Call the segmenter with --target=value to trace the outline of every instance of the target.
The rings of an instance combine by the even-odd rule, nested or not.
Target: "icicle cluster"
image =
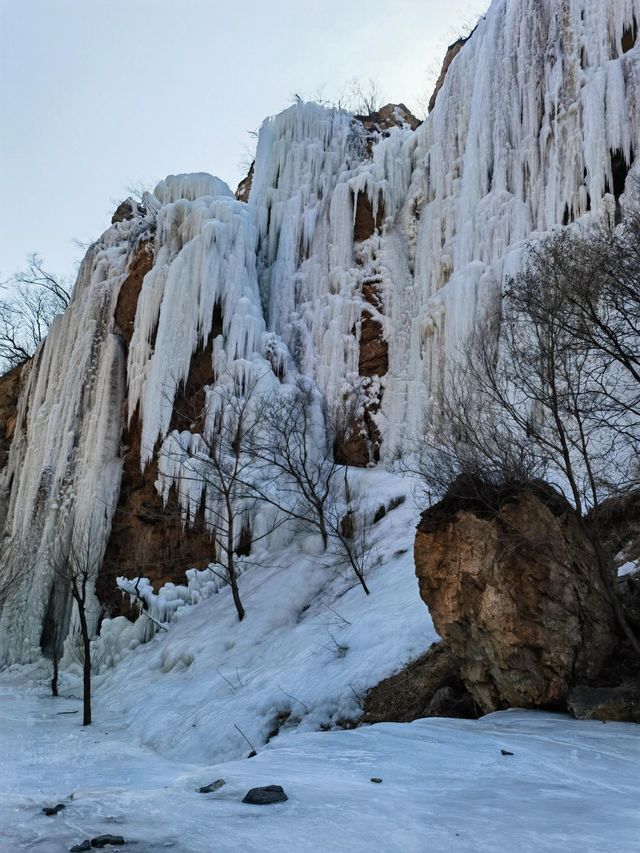
[[[44,343],[27,366],[8,463],[2,475],[3,509],[5,524],[1,569],[5,577],[15,577],[10,598],[0,614],[0,661],[28,660],[36,653],[52,585],[56,579],[53,565],[70,542],[88,539],[104,550],[119,492],[121,475],[120,441],[122,428],[121,415],[126,389],[124,346],[114,327],[113,314],[128,259],[129,242],[142,224],[138,218],[112,227],[89,250],[81,266],[69,308],[55,320]],[[57,621],[68,617],[64,612],[52,614]],[[92,606],[90,616],[95,625],[96,607]]]
[[[22,555],[24,569],[0,625],[0,653],[4,660],[26,660],[37,652],[45,604],[36,602],[37,590],[51,588],[50,553],[62,528],[90,529],[105,543],[120,485],[122,412],[141,420],[141,466],[158,460],[158,491],[165,497],[175,487],[185,520],[196,516],[207,487],[192,476],[221,417],[220,393],[259,381],[261,393],[273,393],[301,374],[315,382],[331,410],[337,410],[346,394],[363,394],[363,408],[380,432],[382,462],[391,461],[428,417],[434,387],[484,304],[498,295],[505,274],[517,270],[526,240],[585,217],[613,214],[629,189],[640,141],[640,49],[635,44],[640,15],[640,0],[496,0],[450,66],[431,115],[415,132],[406,125],[373,133],[346,112],[299,102],[262,125],[249,203],[238,202],[224,182],[207,174],[169,176],[144,201],[149,212],[112,226],[87,253],[69,310],[59,318],[27,371],[9,462],[3,476],[5,540]],[[142,283],[128,355],[114,320],[118,294],[143,231],[154,228],[155,262]],[[212,358],[200,430],[176,430],[176,404],[196,353]],[[361,341],[367,317],[385,345],[384,365],[369,375],[363,368]]]
[[[302,372],[312,375],[334,405],[348,383],[357,383],[358,342],[352,333],[363,309],[362,282],[374,281],[381,303],[379,315],[389,347],[389,371],[382,381],[382,404],[377,419],[384,436],[383,458],[391,458],[402,445],[404,434],[419,431],[428,412],[430,393],[448,355],[454,353],[484,301],[494,296],[506,272],[516,270],[525,239],[611,207],[623,189],[626,172],[640,146],[640,66],[635,40],[640,14],[639,0],[570,0],[562,5],[552,0],[496,0],[450,67],[432,115],[414,132],[399,129],[373,146],[372,157],[362,162],[362,140],[340,115],[301,103],[266,123],[261,134],[250,203],[258,212],[262,291],[269,304],[269,325],[286,339]],[[385,223],[364,245],[354,242],[352,224],[358,192],[365,191],[375,211],[382,204]],[[310,178],[320,173],[322,178],[310,189]]]

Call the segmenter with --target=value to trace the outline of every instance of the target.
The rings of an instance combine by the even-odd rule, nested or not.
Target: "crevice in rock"
[[[631,24],[624,29],[621,42],[621,50],[623,54],[627,53],[635,46],[637,39],[638,27],[637,22],[634,16]]]
[[[128,348],[132,337],[138,300],[144,277],[151,270],[154,260],[154,242],[150,240],[145,240],[138,245],[136,252],[128,268],[127,275],[120,288],[114,316],[115,322],[123,337]]]
[[[384,204],[381,198],[379,199],[375,216],[373,206],[368,196],[365,192],[359,192],[357,195],[354,228],[354,242],[361,242],[371,237],[375,232],[381,228],[384,218]]]

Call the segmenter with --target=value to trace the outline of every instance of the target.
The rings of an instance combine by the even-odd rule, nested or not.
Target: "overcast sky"
[[[354,77],[377,80],[384,102],[404,102],[417,113],[422,112],[447,45],[490,5],[487,0],[250,0],[0,0],[0,279],[22,267],[26,253],[38,251],[52,271],[71,274],[81,251],[73,241],[90,242],[108,226],[113,209],[131,184],[153,184],[169,173],[204,171],[219,175],[234,188],[244,173],[253,141],[249,134],[266,117],[288,106],[294,92],[306,98],[340,96]]]

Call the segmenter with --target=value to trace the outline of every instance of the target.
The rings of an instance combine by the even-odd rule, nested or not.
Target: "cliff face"
[[[542,707],[563,709],[574,685],[593,682],[617,644],[616,620],[608,601],[606,580],[600,577],[590,541],[572,514],[569,504],[551,489],[523,489],[509,493],[464,501],[448,498],[426,511],[418,528],[415,546],[415,559],[421,594],[431,613],[437,631],[460,660],[463,681],[484,713],[508,707]],[[462,494],[481,494],[470,489]]]
[[[10,447],[14,435],[18,402],[22,387],[21,379],[23,366],[18,366],[8,372],[0,378],[0,470],[6,466]]]
[[[450,64],[429,118],[419,127],[401,104],[361,120],[339,111],[301,102],[262,124],[251,182],[237,200],[223,182],[208,175],[170,176],[140,205],[129,202],[86,255],[68,311],[58,319],[30,366],[25,367],[14,432],[2,483],[6,540],[25,557],[21,581],[0,618],[2,660],[25,660],[37,653],[42,616],[32,591],[52,586],[48,555],[61,538],[88,529],[108,554],[99,593],[113,608],[112,578],[118,566],[145,566],[144,573],[160,581],[207,557],[207,536],[183,537],[181,525],[200,516],[206,484],[194,482],[171,450],[175,435],[188,433],[194,454],[201,445],[196,420],[206,432],[216,424],[209,391],[230,376],[240,384],[259,378],[261,393],[278,393],[302,375],[314,381],[332,413],[354,400],[352,436],[335,452],[347,461],[362,465],[390,461],[429,415],[432,389],[484,303],[495,295],[505,274],[518,268],[523,239],[588,214],[614,213],[640,141],[640,66],[635,40],[640,0],[496,0]],[[200,417],[190,421],[183,410],[195,401]]]

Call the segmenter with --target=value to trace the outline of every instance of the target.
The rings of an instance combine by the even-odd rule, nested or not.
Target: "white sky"
[[[26,253],[38,251],[51,271],[71,274],[82,252],[74,242],[95,240],[109,224],[112,211],[130,184],[152,184],[170,173],[204,171],[219,175],[234,188],[245,171],[252,140],[248,134],[267,116],[287,107],[295,91],[305,98],[341,96],[354,77],[376,79],[384,102],[404,102],[416,112],[423,112],[446,47],[490,5],[486,0],[245,0],[0,0],[0,280],[22,267]]]

